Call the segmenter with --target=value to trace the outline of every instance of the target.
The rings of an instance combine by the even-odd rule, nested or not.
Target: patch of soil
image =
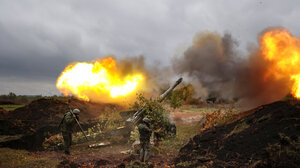
[[[96,161],[95,166],[96,167],[104,166],[110,164],[111,162],[107,160],[101,159],[100,159]]]
[[[262,106],[254,111],[254,113],[247,116],[230,124],[218,127],[211,128],[197,135],[186,145],[181,149],[178,156],[175,160],[176,167],[195,167],[199,166],[218,167],[266,167],[275,166],[267,162],[270,156],[266,149],[271,144],[281,143],[281,138],[280,134],[293,139],[297,139],[300,135],[300,108],[295,105],[292,105],[286,102],[280,101],[271,104]]]
[[[130,146],[129,144],[117,145],[106,146],[101,148],[88,148],[88,141],[87,143],[79,144],[72,146],[71,147],[71,155],[64,155],[62,151],[55,152],[53,151],[51,152],[43,151],[38,154],[43,157],[54,158],[54,157],[63,158],[63,162],[59,165],[64,165],[72,163],[78,166],[79,167],[116,167],[121,164],[122,164],[124,159],[129,156],[127,155],[129,154],[122,154],[121,151],[127,150],[131,147]]]
[[[63,161],[58,164],[60,165],[57,165],[57,168],[76,168],[80,167],[80,165],[68,160],[63,160]]]

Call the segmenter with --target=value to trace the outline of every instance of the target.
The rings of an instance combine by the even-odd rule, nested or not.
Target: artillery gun
[[[89,145],[90,148],[95,148],[113,144],[114,139],[120,140],[120,139],[116,137],[122,137],[123,141],[126,142],[129,140],[132,131],[134,130],[135,126],[139,124],[145,115],[146,110],[145,105],[142,108],[136,111],[134,110],[128,111],[124,111],[120,112],[120,114],[123,119],[125,123],[124,125],[118,128],[105,133],[104,134],[105,139],[110,141],[103,143],[104,142]],[[173,89],[174,90],[182,81],[182,78],[179,78],[177,81],[162,94],[161,94],[159,98],[159,102],[163,102]],[[168,123],[169,124],[162,126],[164,127],[163,129],[168,131],[168,133],[175,134],[176,134],[176,127],[174,124]],[[119,140],[118,143],[120,142]]]
[[[146,109],[143,106],[141,109],[135,112],[131,118],[127,119],[127,122],[131,122],[135,125],[141,121]],[[169,94],[172,90],[173,90],[182,82],[182,78],[179,78],[173,85],[162,94],[160,96],[159,102],[162,102]]]
[[[120,112],[120,114],[125,121],[125,126],[119,127],[118,129],[114,130],[109,133],[109,136],[122,136],[126,139],[130,137],[130,134],[133,129],[134,131],[134,127],[140,123],[140,122],[143,118],[145,115],[146,109],[143,105],[143,107],[137,111],[124,111]],[[161,94],[159,98],[159,102],[163,102],[170,93],[172,91],[182,82],[182,78],[180,78],[170,87],[162,94]],[[175,125],[169,124],[167,127],[173,131],[174,134],[174,129],[175,127],[175,132],[176,134],[176,129]]]

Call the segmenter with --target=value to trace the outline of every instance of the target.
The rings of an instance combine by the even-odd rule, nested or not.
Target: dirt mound
[[[0,110],[0,124],[1,128],[0,131],[0,135],[7,135],[24,134],[21,138],[6,142],[1,142],[0,145],[1,146],[19,149],[26,149],[31,150],[42,149],[42,142],[51,135],[59,133],[58,126],[62,119],[64,114],[71,108],[77,108],[81,110],[80,117],[80,121],[84,130],[91,127],[98,122],[96,119],[101,114],[105,112],[109,109],[121,109],[120,106],[112,104],[105,104],[86,102],[75,99],[70,99],[65,101],[49,98],[43,98],[31,102],[31,103],[23,107],[17,109],[8,113],[3,112],[2,114]]]
[[[230,124],[209,129],[197,135],[186,145],[181,149],[179,154],[175,161],[176,167],[195,167],[199,166],[218,167],[269,167],[280,166],[297,167],[299,164],[300,154],[300,126],[299,122],[300,118],[300,108],[296,105],[292,105],[282,101],[259,107],[253,114],[252,114]],[[283,157],[290,158],[287,162]]]
[[[0,104],[3,105],[14,105],[17,104],[11,101],[4,100],[0,100]]]
[[[17,109],[9,113],[8,118],[9,119],[25,120],[30,121],[28,120],[33,121],[38,122],[36,121],[55,120],[59,120],[65,111],[67,111],[68,107],[67,103],[54,99],[49,99],[43,98],[31,102],[31,103],[23,107]]]
[[[81,110],[80,117],[80,121],[87,121],[93,119],[106,111],[106,109],[113,109],[111,108],[121,109],[120,106],[113,104],[104,104],[89,102],[82,101],[75,99],[71,99],[64,101],[59,100],[50,98],[42,98],[37,100],[36,100],[25,106],[17,109],[9,113],[6,119],[13,119],[31,121],[35,122],[42,121],[42,122],[49,121],[55,121],[60,122],[61,119],[64,113],[68,111],[71,108],[77,108]]]

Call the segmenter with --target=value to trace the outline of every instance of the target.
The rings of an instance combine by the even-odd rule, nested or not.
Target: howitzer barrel
[[[182,78],[180,78],[175,82],[176,83],[172,86],[166,91],[162,94],[160,96],[160,102],[161,102],[167,97],[169,93],[177,87],[177,85],[178,85],[182,82]]]
[[[128,119],[127,121],[134,123],[135,125],[142,119],[142,115],[145,111],[146,110],[143,106],[142,108],[135,113],[134,113],[133,117]],[[161,93],[159,102],[161,102],[168,96],[170,92],[176,88],[182,81],[182,78],[179,78],[171,87],[162,94]]]

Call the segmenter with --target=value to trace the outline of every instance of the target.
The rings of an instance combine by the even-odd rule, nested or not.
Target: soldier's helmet
[[[80,111],[80,110],[76,108],[76,109],[73,110],[73,113],[77,115],[79,115]]]
[[[143,122],[150,124],[150,118],[149,120],[146,116],[144,119],[143,117]]]

